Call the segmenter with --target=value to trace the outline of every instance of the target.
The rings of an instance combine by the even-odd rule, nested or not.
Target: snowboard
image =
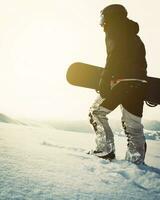
[[[77,62],[70,65],[67,71],[66,77],[68,82],[73,85],[91,89],[98,90],[99,82],[101,74],[104,68],[97,66],[92,65],[79,62]],[[144,101],[148,102],[148,105],[153,106],[160,104],[160,91],[159,93],[160,87],[160,78],[151,77],[147,77],[146,79],[147,83],[147,88],[146,95]]]

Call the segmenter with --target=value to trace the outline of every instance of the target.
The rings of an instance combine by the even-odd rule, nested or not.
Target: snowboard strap
[[[146,105],[150,107],[156,107],[158,104],[152,102],[146,101],[145,100]]]

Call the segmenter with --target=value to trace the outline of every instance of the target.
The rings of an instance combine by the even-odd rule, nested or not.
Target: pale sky
[[[67,68],[72,62],[79,61],[98,65],[104,67],[106,56],[104,38],[104,34],[99,24],[99,12],[106,6],[113,3],[119,3],[124,5],[128,11],[128,17],[138,22],[140,26],[140,35],[146,46],[148,66],[148,75],[153,76],[160,77],[160,62],[159,55],[160,49],[159,45],[160,25],[159,21],[160,17],[160,4],[159,0],[150,1],[142,0],[117,1],[101,0],[7,0],[0,0],[0,95],[0,112],[6,114],[13,116],[35,118],[62,118],[67,120],[78,119],[86,119],[89,108],[96,96],[95,91],[85,89],[72,86],[67,83],[65,77]],[[147,108],[145,105],[144,114],[144,118],[160,120],[159,106],[155,108]],[[118,118],[120,115],[119,109],[112,114],[114,118]]]

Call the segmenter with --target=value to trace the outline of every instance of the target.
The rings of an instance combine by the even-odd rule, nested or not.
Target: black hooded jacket
[[[137,34],[139,31],[139,27],[137,23],[127,18],[125,20],[112,22],[107,24],[104,26],[104,30],[106,35],[106,42],[107,56],[106,65],[104,70],[102,74],[102,81],[108,81],[112,79],[133,78],[138,78],[143,79],[146,77],[147,71],[146,72],[147,65],[145,57],[146,54],[144,45],[140,38]]]

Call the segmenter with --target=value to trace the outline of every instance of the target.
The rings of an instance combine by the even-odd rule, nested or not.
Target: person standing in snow
[[[114,135],[108,123],[107,115],[110,113],[119,105],[121,106],[122,116],[122,125],[128,140],[127,150],[125,159],[136,164],[144,163],[146,148],[146,144],[143,130],[143,126],[141,122],[143,111],[143,107],[145,91],[147,70],[146,72],[147,65],[145,57],[145,48],[143,43],[138,35],[139,27],[137,23],[127,18],[127,11],[124,6],[118,4],[114,4],[104,8],[101,12],[101,25],[104,30],[106,38],[105,38],[107,53],[106,65],[100,78],[99,89],[100,96],[96,100],[90,109],[89,115],[91,123],[96,133],[96,149],[89,152],[90,153],[102,158],[111,160],[115,158],[115,152]]]

